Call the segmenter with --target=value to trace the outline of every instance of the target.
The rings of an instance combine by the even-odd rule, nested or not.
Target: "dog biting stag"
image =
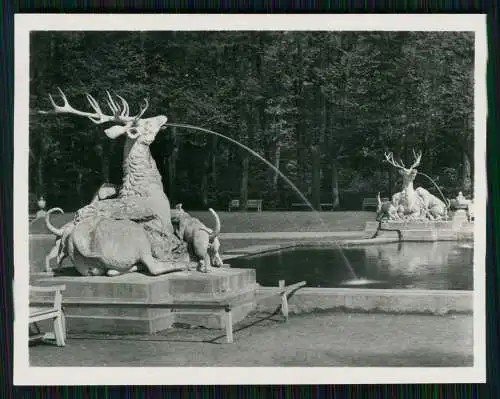
[[[219,253],[220,245],[218,237],[221,227],[219,218],[216,212],[210,207],[209,210],[215,218],[215,229],[213,230],[204,225],[199,219],[193,217],[183,210],[182,204],[177,204],[176,209],[177,213],[172,218],[174,229],[178,237],[186,242],[188,246],[188,251],[191,257],[195,259],[198,263],[199,270],[206,273],[211,270],[212,266],[218,267],[222,267],[223,263]]]

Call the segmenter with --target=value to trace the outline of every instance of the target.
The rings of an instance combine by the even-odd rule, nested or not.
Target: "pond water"
[[[473,243],[441,242],[406,242],[377,245],[369,245],[361,247],[300,247],[227,260],[233,268],[256,268],[257,282],[264,286],[277,286],[278,280],[284,279],[287,285],[303,280],[307,281],[307,287],[318,287],[341,288],[349,287],[389,289],[469,290],[473,290]]]

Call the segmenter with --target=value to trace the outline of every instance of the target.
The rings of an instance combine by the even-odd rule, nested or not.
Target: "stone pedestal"
[[[132,273],[116,277],[108,277],[60,276],[38,279],[37,285],[45,285],[66,284],[66,290],[63,294],[63,301],[78,302],[100,301],[112,303],[121,301],[142,303],[142,304],[163,302],[174,303],[223,303],[229,300],[247,303],[233,309],[233,324],[239,323],[255,306],[256,277],[254,269],[240,269],[222,268],[206,274],[194,271],[184,272],[176,272],[159,276],[150,276],[139,273]],[[150,309],[146,306],[134,308],[128,307],[108,307],[102,306],[67,306],[65,310],[68,332],[77,332],[128,334],[140,333],[151,334],[170,328],[174,323],[179,323],[210,328],[224,328],[224,321],[220,310],[188,310]]]
[[[395,229],[402,231],[421,230],[445,230],[454,227],[450,221],[436,220],[437,221],[429,220],[425,220],[423,221],[383,221],[380,228]]]
[[[380,226],[378,237],[390,237],[404,241],[460,241],[464,240],[469,241],[473,239],[473,235],[472,224],[467,222],[467,215],[455,214],[451,221],[409,221],[405,222],[395,221],[384,221]]]
[[[465,224],[468,223],[467,213],[466,209],[462,208],[458,208],[455,212],[452,218],[452,221],[453,227],[460,227]]]

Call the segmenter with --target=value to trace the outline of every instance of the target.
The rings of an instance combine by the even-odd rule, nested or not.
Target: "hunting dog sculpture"
[[[206,273],[210,271],[213,266],[222,267],[223,263],[219,253],[220,245],[218,237],[221,227],[220,220],[216,212],[211,207],[209,210],[215,218],[215,229],[213,230],[204,225],[199,219],[193,217],[183,210],[181,203],[176,206],[176,214],[172,218],[174,229],[178,237],[186,242],[188,247],[188,251],[191,257],[197,261],[199,270]]]
[[[400,218],[398,212],[398,208],[390,201],[386,201],[382,202],[380,196],[380,191],[377,195],[377,200],[378,202],[376,214],[376,221],[391,220],[399,220]]]
[[[70,234],[73,230],[75,225],[73,221],[68,222],[60,228],[57,228],[52,225],[50,221],[50,217],[51,213],[55,212],[64,213],[61,208],[53,208],[48,210],[45,216],[45,223],[48,230],[53,233],[56,237],[54,245],[45,259],[45,264],[46,272],[52,272],[53,270],[50,265],[51,259],[56,259],[57,269],[61,267],[61,263],[68,255],[68,238]]]

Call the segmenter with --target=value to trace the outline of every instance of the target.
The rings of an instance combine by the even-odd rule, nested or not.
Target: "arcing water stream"
[[[447,208],[449,207],[449,203],[447,199],[444,196],[442,192],[439,187],[431,177],[426,174],[422,172],[418,172],[418,174],[420,174],[424,176],[431,181],[432,185],[433,183],[434,185],[440,194],[442,198],[444,203],[447,207]]]
[[[278,175],[286,181],[295,192],[316,214],[323,225],[324,223],[321,218],[317,213],[312,205],[297,187],[277,168],[274,165],[259,154],[247,146],[229,137],[211,130],[191,125],[185,124],[170,123],[166,123],[166,125],[177,127],[192,129],[202,131],[211,134],[215,135],[233,143],[247,151],[260,160],[275,171]]]
[[[308,206],[314,213],[323,226],[325,226],[321,217],[304,195],[283,173],[270,162],[249,147],[235,140],[220,133],[207,129],[192,125],[187,124],[171,123],[169,122],[164,125],[175,127],[197,130],[220,137],[242,148],[263,162],[280,176]],[[366,284],[368,280],[360,280],[357,276],[349,261],[339,246],[339,248],[345,263],[350,272],[355,279],[346,283],[353,285],[359,285]]]

